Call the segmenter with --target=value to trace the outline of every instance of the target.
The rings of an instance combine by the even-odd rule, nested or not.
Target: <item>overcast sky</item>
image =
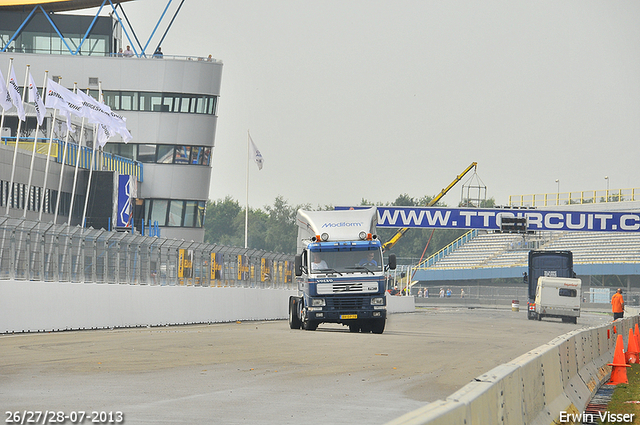
[[[214,201],[228,195],[245,204],[247,129],[265,158],[264,168],[250,167],[249,204],[254,208],[271,205],[279,194],[292,205],[357,205],[363,198],[373,202],[389,202],[404,193],[416,198],[436,194],[475,160],[487,195],[503,206],[511,195],[556,192],[559,184],[561,192],[605,190],[608,176],[611,189],[640,187],[640,1],[514,1],[248,0],[186,0],[162,47],[166,55],[212,55],[224,63],[210,196]],[[163,0],[139,0],[123,5],[140,38],[146,40],[167,2]],[[463,190],[459,183],[443,201],[452,207],[458,204]],[[180,1],[175,0],[159,30],[161,34]]]

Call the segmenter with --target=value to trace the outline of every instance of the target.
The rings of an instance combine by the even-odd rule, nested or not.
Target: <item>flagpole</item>
[[[38,118],[37,119],[38,125],[37,123],[35,134],[33,147],[30,166],[29,176],[27,188],[27,200],[25,203],[23,214],[23,218],[25,218],[27,213],[27,209],[29,202],[31,191],[31,187],[35,155],[38,137],[38,132],[40,128],[40,122]],[[41,98],[44,98],[44,94],[46,90],[46,86],[48,75],[48,71],[45,71],[45,76],[43,84],[42,94]],[[35,203],[35,192],[34,194],[34,205]],[[42,112],[44,115],[46,109]],[[36,87],[33,89],[37,91]],[[34,100],[34,103],[38,100]]]
[[[71,121],[70,123],[69,115],[67,115],[67,120],[68,124],[65,139],[63,146],[63,151],[59,181],[56,203],[54,214],[54,224],[57,224],[57,218],[58,214],[61,195],[64,168],[66,160],[66,156],[70,132]],[[76,92],[77,88],[75,81],[74,84],[74,93]],[[66,114],[69,114],[68,110]]]
[[[92,179],[92,175],[95,162],[96,151],[97,137],[97,132],[100,124],[94,124],[93,141],[89,173],[87,186],[84,205],[83,212],[81,220],[81,227],[84,228],[85,226],[85,221],[88,204],[89,195],[91,187]]]
[[[74,173],[74,178],[72,188],[71,200],[69,212],[68,223],[66,223],[70,226],[73,210],[75,193],[76,191],[77,178],[80,160],[82,152],[82,143],[84,135],[84,131],[85,117],[82,118],[79,141],[78,142],[76,152],[76,161]]]
[[[95,164],[96,158],[96,145],[98,142],[98,133],[101,123],[96,123],[98,124],[94,124],[93,142],[90,167],[86,192],[85,199],[84,207],[81,222],[81,227],[84,228],[86,224],[85,223],[87,209],[92,180],[92,175]],[[102,101],[101,97],[102,97],[101,81],[99,81],[98,102]]]
[[[52,147],[52,143],[53,135],[55,124],[57,109],[54,108],[54,110],[50,124],[51,129],[50,130],[50,134],[48,150],[46,159],[44,179],[43,185],[43,189],[40,200],[40,206],[38,222],[42,220],[43,209],[44,207],[44,201],[46,194],[46,187],[48,176],[48,172],[50,163],[50,159]]]
[[[81,125],[79,141],[77,146],[76,161],[74,173],[74,178],[72,188],[71,201],[69,213],[68,221],[67,225],[70,226],[73,211],[75,194],[76,192],[77,178],[79,167],[80,159],[82,155],[82,144],[84,136],[85,117],[83,116]],[[90,90],[87,87],[87,96]]]
[[[246,178],[246,197],[245,220],[245,236],[244,247],[248,249],[248,225],[249,195],[249,170],[250,136],[248,129],[247,150],[247,155]]]
[[[2,130],[4,127],[5,110],[3,106],[2,116],[1,114],[0,123],[0,140],[2,140]],[[8,71],[7,72],[7,78],[5,82],[5,88],[6,88],[9,82],[10,74],[13,58],[10,58],[10,62]],[[8,87],[7,89],[7,94],[8,92]]]
[[[11,176],[10,181],[7,202],[5,214],[8,215],[10,206],[11,203],[15,203],[13,186],[14,184],[15,170],[17,158],[17,153],[20,136],[20,133],[22,121],[18,115],[18,121],[16,137],[13,159]],[[28,79],[30,65],[27,65],[26,69],[25,82],[23,88],[23,92],[22,97],[20,101],[24,104],[24,97],[26,92],[26,88]]]

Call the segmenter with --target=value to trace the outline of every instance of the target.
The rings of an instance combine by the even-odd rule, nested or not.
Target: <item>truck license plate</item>
[[[339,317],[342,319],[357,319],[357,314],[346,314]]]

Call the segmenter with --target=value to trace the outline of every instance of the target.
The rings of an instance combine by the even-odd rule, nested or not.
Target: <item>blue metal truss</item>
[[[131,23],[125,13],[121,3],[116,1],[108,0],[114,14],[122,29],[129,43],[133,48],[134,54],[138,57],[146,57],[146,51],[152,39],[165,16],[169,7],[173,0],[169,0],[144,46],[140,42]],[[63,35],[47,12],[43,9],[42,5],[36,5],[22,23],[10,39],[0,51],[5,52],[11,43],[18,37],[37,11],[40,10],[48,20],[51,26],[55,31],[60,39],[72,55],[77,55],[91,32],[100,13],[107,2],[107,0],[103,0],[91,23],[87,29],[81,41],[75,50],[68,44]],[[175,12],[164,33],[154,50],[160,47],[180,10],[185,0],[182,0]],[[127,27],[120,16],[117,9],[120,9],[122,15],[125,19]],[[135,39],[136,43],[133,43],[131,36]]]

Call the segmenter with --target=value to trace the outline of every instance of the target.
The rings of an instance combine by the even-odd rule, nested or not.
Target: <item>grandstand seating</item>
[[[559,249],[572,251],[574,256],[574,263],[605,263],[636,262],[640,261],[640,235],[633,233],[614,233],[580,232],[567,232],[561,237],[544,249],[560,250]]]
[[[484,268],[526,266],[528,259],[528,253],[531,249],[554,250],[569,250],[573,252],[574,258],[574,264],[640,262],[640,234],[635,233],[563,232],[538,232],[532,235],[505,234],[489,232],[478,232],[478,235],[437,261],[429,269]]]

